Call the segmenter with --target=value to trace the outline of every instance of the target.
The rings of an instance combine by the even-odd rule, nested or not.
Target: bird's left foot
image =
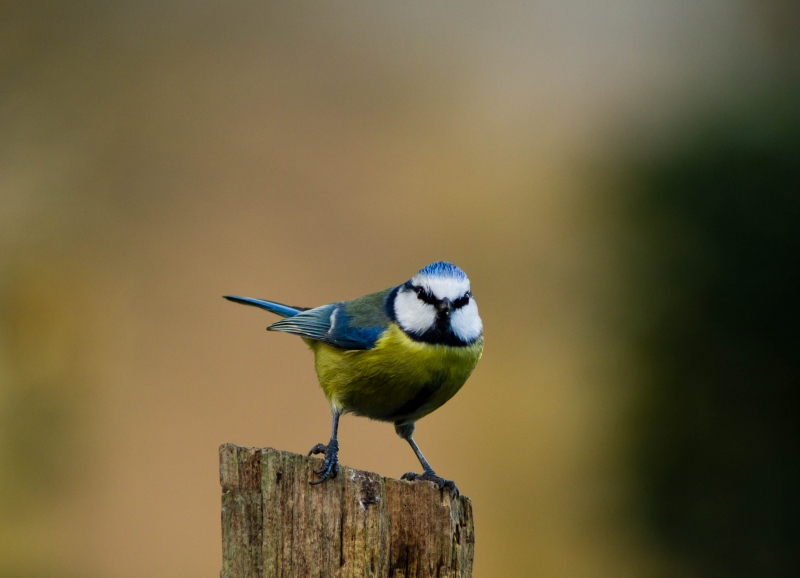
[[[336,478],[340,470],[338,462],[338,443],[334,438],[327,446],[323,444],[317,444],[309,451],[308,456],[315,454],[324,454],[325,458],[322,467],[313,472],[320,476],[316,481],[309,482],[313,485],[319,484],[327,480]]]
[[[418,474],[414,472],[405,473],[401,478],[402,480],[413,481],[421,480],[434,482],[440,490],[445,489],[449,489],[453,493],[455,497],[459,497],[459,490],[453,481],[445,479],[437,475],[432,471],[426,471],[422,474]]]

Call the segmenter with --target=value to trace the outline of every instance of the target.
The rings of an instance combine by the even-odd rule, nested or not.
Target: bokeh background
[[[402,282],[431,260],[449,259],[469,272],[485,325],[487,351],[460,395],[419,424],[417,440],[433,464],[474,500],[477,533],[475,577],[792,576],[800,564],[800,333],[800,12],[790,0],[453,2],[47,1],[0,1],[0,577],[216,577],[221,563],[217,448],[223,441],[303,452],[329,435],[329,414],[306,349],[298,339],[264,332],[271,316],[220,299],[232,293],[312,306],[357,296]],[[418,464],[390,426],[346,416],[341,425],[342,463],[396,477]]]

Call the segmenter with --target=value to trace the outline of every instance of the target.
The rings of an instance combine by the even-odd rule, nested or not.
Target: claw
[[[437,486],[439,490],[447,489],[453,493],[454,497],[458,497],[460,493],[457,487],[453,481],[445,479],[437,475],[432,471],[427,471],[422,474],[418,474],[414,472],[407,472],[401,476],[401,480],[414,481],[421,480],[434,482]]]
[[[326,459],[321,469],[315,471],[315,473],[320,476],[317,480],[309,482],[312,485],[317,485],[329,479],[335,479],[340,471],[336,458],[335,457],[331,460]]]
[[[327,450],[328,448],[325,444],[319,443],[318,443],[308,452],[307,456],[309,457],[312,455],[320,454],[324,454]]]
[[[335,479],[340,471],[338,460],[338,444],[332,443],[328,445],[320,444],[315,445],[309,452],[309,457],[313,454],[324,454],[325,458],[321,467],[313,472],[320,477],[316,480],[309,483],[312,485],[317,485],[329,479]]]

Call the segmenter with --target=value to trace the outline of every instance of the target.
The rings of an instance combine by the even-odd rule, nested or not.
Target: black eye
[[[457,299],[453,302],[453,306],[457,309],[466,306],[469,302],[471,295],[468,291],[465,295]]]
[[[425,288],[421,287],[414,287],[415,292],[420,300],[427,304],[435,305],[436,301],[432,294],[428,292]]]

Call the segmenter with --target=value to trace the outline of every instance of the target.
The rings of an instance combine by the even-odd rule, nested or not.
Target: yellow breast
[[[418,342],[411,339],[396,325],[392,323],[371,350],[344,350],[316,341],[306,341],[315,353],[315,364],[321,387],[332,404],[340,410],[380,420],[403,423],[414,421],[435,410],[451,398],[459,390],[471,373],[481,356],[483,348],[483,338],[468,346],[455,347]]]

